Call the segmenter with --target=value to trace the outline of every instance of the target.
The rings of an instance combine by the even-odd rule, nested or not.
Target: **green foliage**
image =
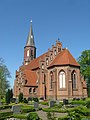
[[[10,89],[8,89],[8,91],[6,93],[6,104],[10,104]]]
[[[35,110],[33,106],[23,106],[22,109],[22,113],[34,112]]]
[[[82,100],[77,101],[79,100],[77,100],[73,100],[75,101],[71,101],[70,104],[76,105],[74,104],[79,105],[85,105],[86,103],[86,101]]]
[[[48,120],[56,120],[56,118],[54,112],[50,113],[52,112],[48,112],[47,115]]]
[[[25,97],[23,100],[24,103],[28,103],[28,101]]]
[[[12,77],[10,75],[10,73],[6,65],[5,64],[3,59],[1,57],[0,59],[0,95],[3,96],[5,95],[6,89],[10,88],[9,87],[9,83],[8,78]]]
[[[34,112],[30,112],[27,117],[27,120],[39,120],[38,114]]]
[[[1,107],[0,105],[0,110],[7,109],[11,108],[9,109],[11,109],[12,105],[2,105]]]
[[[20,93],[19,96],[19,102],[23,102],[23,93]]]
[[[86,107],[89,108],[90,108],[90,101],[89,99],[86,103]]]
[[[69,112],[67,119],[70,120],[80,120],[81,119],[80,114],[75,112],[74,110],[73,112]]]
[[[25,113],[21,114],[13,114],[13,118],[25,119],[26,120],[27,116],[27,114]]]
[[[7,112],[3,111],[5,112],[0,112],[0,119],[2,120],[8,117],[9,117],[13,116],[13,112]]]
[[[39,102],[39,99],[37,98],[33,98],[34,102]]]
[[[12,99],[13,95],[12,89],[10,90],[9,88],[8,91],[6,93],[6,98],[5,96],[6,104],[9,104],[11,99]]]
[[[48,101],[43,101],[45,102],[40,102],[40,104],[45,105],[47,105],[48,107],[49,103]]]
[[[87,81],[88,92],[88,96],[90,96],[90,50],[86,50],[84,51],[83,51],[81,55],[78,59],[79,64],[81,65],[80,70],[81,70],[81,74],[84,76]]]

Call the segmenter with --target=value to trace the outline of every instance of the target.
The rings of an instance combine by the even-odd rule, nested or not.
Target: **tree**
[[[87,83],[87,86],[88,90],[87,88],[88,92],[88,96],[90,96],[90,50],[86,50],[82,52],[80,57],[78,59],[79,64],[81,65],[80,70],[81,70],[81,74],[84,76]]]
[[[8,89],[8,91],[6,93],[6,103],[9,104],[10,102],[10,89]]]
[[[9,104],[13,97],[13,93],[12,89],[8,89],[8,91],[6,93],[6,98],[5,96],[6,100],[6,103]]]
[[[6,65],[5,64],[3,59],[1,57],[0,60],[0,96],[4,96],[7,89],[10,87],[9,84],[8,78],[10,78],[10,76],[11,78],[10,73]]]

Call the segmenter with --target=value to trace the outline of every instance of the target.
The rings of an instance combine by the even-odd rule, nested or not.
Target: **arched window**
[[[58,52],[62,51],[61,50],[60,46],[59,48],[58,46]]]
[[[53,87],[53,72],[50,72],[50,89],[54,88]]]
[[[46,64],[48,67],[48,57],[46,60]]]
[[[36,88],[34,88],[33,91],[33,93],[36,93]]]
[[[59,74],[59,87],[61,88],[65,88],[65,72],[63,71],[62,70]]]
[[[27,50],[27,57],[29,57],[29,50]]]
[[[32,93],[32,88],[30,88],[29,91],[29,93]]]
[[[41,68],[44,69],[44,65],[43,62]]]
[[[75,89],[76,87],[76,72],[74,70],[71,75],[72,83],[72,88]]]
[[[52,53],[50,56],[50,60],[52,61]]]
[[[57,53],[55,49],[54,53],[55,57]]]

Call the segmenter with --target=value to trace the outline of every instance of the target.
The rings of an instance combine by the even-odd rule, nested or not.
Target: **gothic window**
[[[50,75],[50,89],[54,88],[53,87],[53,72],[51,72]]]
[[[33,58],[33,50],[31,50],[31,61]]]
[[[71,75],[72,83],[72,88],[75,89],[76,87],[76,72],[74,70]]]
[[[62,51],[61,50],[60,46],[59,48],[58,46],[58,52]]]
[[[65,72],[63,71],[62,70],[59,74],[59,87],[61,88],[65,88]]]
[[[27,50],[27,57],[29,57],[29,50]]]
[[[41,68],[44,69],[44,64],[42,64]]]
[[[27,80],[25,80],[25,84],[27,84]]]
[[[36,93],[36,88],[34,88],[33,91],[33,93]]]
[[[56,54],[56,49],[54,52],[55,57],[57,53]]]
[[[29,93],[32,93],[32,88],[30,88],[29,91]]]
[[[48,57],[46,60],[46,64],[48,67]]]
[[[50,60],[52,61],[52,53],[50,56]]]

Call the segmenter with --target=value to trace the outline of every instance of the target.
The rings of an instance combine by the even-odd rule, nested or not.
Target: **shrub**
[[[13,114],[13,112],[4,112],[6,111],[0,113],[0,118],[1,120],[7,118],[7,117],[11,117]]]
[[[25,97],[23,100],[24,103],[28,103],[28,101]]]
[[[33,98],[34,102],[39,102],[39,99],[37,98]]]
[[[35,110],[33,106],[23,106],[22,109],[22,113],[34,112]]]
[[[46,102],[40,102],[40,104],[45,105],[49,106],[47,105],[49,105],[48,101],[44,101]]]
[[[86,107],[89,108],[90,108],[90,101],[89,99],[86,103]]]
[[[27,120],[39,120],[38,114],[34,112],[30,112],[27,117]]]
[[[20,93],[19,96],[19,102],[23,102],[23,93]]]
[[[74,104],[79,105],[85,105],[86,103],[86,101],[80,100],[73,100],[75,101],[71,101],[70,104],[76,105]]]
[[[56,120],[56,118],[54,112],[50,113],[49,111],[47,114],[47,116],[48,120]]]

